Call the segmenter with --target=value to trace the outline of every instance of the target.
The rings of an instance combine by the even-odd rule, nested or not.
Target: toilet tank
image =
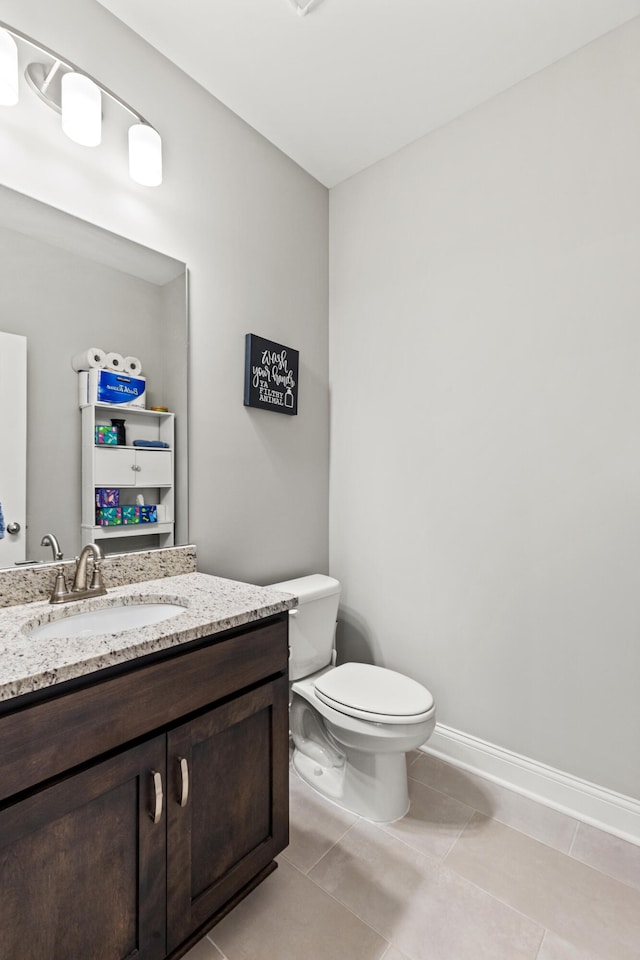
[[[290,646],[289,677],[291,681],[303,678],[329,665],[331,660],[334,643],[335,628],[341,589],[339,581],[327,576],[316,574],[269,585],[273,589],[293,594],[298,597],[298,607],[289,611],[289,642]]]

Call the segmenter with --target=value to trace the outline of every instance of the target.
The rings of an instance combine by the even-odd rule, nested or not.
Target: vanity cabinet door
[[[0,956],[18,960],[133,960],[161,960],[165,955],[165,812],[154,823],[150,814],[156,811],[153,771],[161,775],[164,785],[165,737],[159,737],[58,782],[0,811]]]
[[[235,895],[269,865],[288,842],[288,682],[286,674],[214,708],[168,733],[167,770],[168,777],[167,868],[168,875],[167,920],[168,952],[200,928],[210,926],[210,921]]]

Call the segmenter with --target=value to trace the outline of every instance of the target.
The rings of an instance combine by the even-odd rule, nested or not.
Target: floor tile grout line
[[[471,822],[475,815],[480,813],[480,811],[474,810],[474,811],[465,823],[459,830],[448,849],[440,861],[441,865],[442,865],[462,836]]]
[[[558,854],[583,866],[608,879],[621,884],[636,893],[640,893],[640,887],[609,872],[573,854],[572,851],[581,821],[576,821],[574,836],[568,850],[563,850],[558,847],[515,827],[510,824],[495,817],[490,817],[480,811],[475,812],[488,821],[500,824],[510,830],[514,831],[531,840],[544,846]],[[465,830],[469,825],[469,819],[447,852],[442,862],[446,860]]]
[[[575,862],[594,871],[604,877],[626,887],[637,894],[640,894],[640,886],[634,883],[620,877],[579,857],[572,854],[565,854]]]
[[[383,938],[387,945],[383,953],[378,960],[384,960],[392,949],[394,949],[394,944],[393,944],[385,939],[387,938]]]
[[[413,852],[431,860],[439,866],[443,863],[444,859],[448,856],[452,848],[468,825],[474,815],[473,812],[469,818],[457,833],[451,844],[443,855],[439,856],[433,853],[424,852],[402,837],[394,833],[387,832],[384,828],[384,824],[378,823],[371,821],[363,821],[371,824],[374,827],[387,836],[401,843]]]
[[[573,846],[581,821],[567,814],[562,815],[574,823],[572,839],[567,850],[564,850],[559,846],[536,835],[527,832],[515,826],[510,822],[488,814],[483,810],[464,800],[455,795],[442,790],[437,787],[425,782],[409,776],[409,779],[447,798],[469,807],[475,812],[488,819],[502,824],[528,837],[537,841],[558,852],[570,855],[570,850]],[[531,798],[527,798],[532,803],[547,809],[545,804]],[[522,796],[513,791],[509,791],[517,796]],[[510,789],[504,786],[503,789],[507,791]]]
[[[547,938],[547,934],[549,933],[549,929],[545,927],[541,941],[539,945],[535,960],[539,960],[545,941]]]
[[[502,898],[495,893],[487,890],[474,880],[457,871],[454,866],[448,864],[445,862],[440,866],[453,873],[459,878],[470,884],[499,903],[530,922],[535,924],[545,930],[545,935],[549,932],[561,939],[567,940],[567,935],[565,931],[548,926]],[[588,864],[583,863],[583,865],[608,878],[621,883],[617,878],[610,877]],[[580,949],[585,948],[571,939],[570,943]],[[577,862],[582,862],[570,857],[561,851],[555,851],[569,859],[573,859]]]
[[[496,819],[498,818],[492,817],[483,810],[475,806],[467,800],[463,800],[455,794],[447,792],[430,783],[411,777],[408,773],[409,779],[421,784],[447,797],[465,805],[471,807],[479,813],[492,819]],[[496,783],[492,785],[509,794],[513,794],[515,797],[519,797],[545,809],[549,809],[552,810],[553,808],[548,807],[542,802],[531,797],[531,798],[526,797],[522,794],[520,794],[506,786]],[[492,783],[478,774],[474,774],[468,771],[463,771],[470,779],[473,784],[476,781]],[[580,821],[568,814],[562,814],[558,811],[554,811],[572,821],[578,826]],[[445,764],[445,761],[439,761],[444,764]]]
[[[439,788],[409,775],[408,774],[408,779],[437,793],[442,796],[461,804],[482,815],[487,816],[484,812],[467,801],[460,798]]]
[[[340,906],[360,922],[384,941],[387,945],[385,952],[379,960],[382,960],[390,948],[396,945],[384,935],[338,897],[326,889],[312,877],[307,874],[306,876],[316,887],[319,890]]]
[[[308,876],[311,870],[313,870],[334,848],[356,824],[360,822],[362,818],[358,817],[356,821],[348,826],[344,832],[335,840],[307,870],[303,870],[286,857],[286,847],[282,854],[289,864],[290,863],[298,869],[303,875]]]
[[[470,809],[472,813],[459,830],[452,842],[451,846],[444,855],[442,859],[447,856],[451,849],[458,840],[470,822],[473,817],[474,813],[486,818],[502,824],[507,827],[543,844],[549,848],[566,855],[571,855],[571,851],[581,822],[572,817],[567,818],[573,820],[575,825],[573,832],[573,836],[568,850],[564,850],[559,846],[549,841],[542,839],[538,836],[520,829],[507,821],[494,816],[489,815],[479,808],[468,802],[431,784],[410,776],[410,769],[423,758],[419,754],[409,765],[407,771],[408,779],[424,787],[437,793],[441,796],[460,804]],[[310,870],[314,868],[326,854],[327,850],[309,869]],[[351,824],[343,834],[338,838],[337,842],[344,837],[353,824]],[[358,817],[359,820],[365,819],[365,822],[372,822],[375,827],[380,825],[372,821],[368,821],[364,818]],[[538,804],[540,801],[531,800],[532,803]],[[604,873],[607,877],[609,875],[603,871],[599,871]],[[323,801],[327,798],[320,797]],[[306,785],[308,790],[313,788],[311,788]],[[626,884],[629,885],[633,887],[633,884]],[[502,789],[509,790],[506,787]],[[405,845],[411,846],[410,843]],[[542,803],[538,805],[544,806]],[[336,804],[337,808],[340,805]]]
[[[445,869],[467,884],[482,892],[486,896],[514,914],[539,927],[543,932],[543,939],[547,929],[544,924],[515,907],[468,878],[443,862],[438,862],[428,854],[424,854],[414,848],[411,848],[413,853],[426,859],[433,859],[436,863],[436,870]],[[356,911],[343,902],[339,897],[329,891],[313,878],[307,874],[303,874],[320,890],[341,906],[389,944],[389,948],[394,947],[402,953],[401,948],[394,943],[368,922]],[[414,960],[408,954],[408,960]],[[538,960],[536,955],[532,960]],[[383,960],[384,956],[379,960]]]
[[[387,941],[387,946],[384,952],[378,960],[385,960],[391,950],[394,949],[399,950],[392,942]],[[397,951],[400,952],[402,951]]]
[[[496,893],[487,890],[477,882],[460,873],[452,866],[442,863],[439,868],[445,869],[452,873],[459,879],[472,886],[513,913],[542,929],[544,936],[551,929],[537,919],[531,916],[507,901],[500,897]],[[551,930],[557,937],[562,937],[565,935],[557,931]]]
[[[573,822],[574,826],[572,838],[569,847],[566,851],[551,843],[531,834],[527,834],[522,830],[518,831],[560,852],[572,855],[572,851],[580,826],[590,827],[603,835],[634,846],[639,846],[626,838],[610,832],[597,825],[581,819],[572,813],[566,812],[549,805],[534,796],[529,796],[495,780],[491,780],[470,770],[463,770],[437,756],[426,753],[421,753],[409,766],[413,767],[419,760],[430,758],[445,766],[455,770],[459,769],[473,781],[486,782],[491,783],[500,790],[520,798]],[[449,793],[428,782],[416,779],[408,773],[409,778],[437,792],[468,806],[473,806],[468,800],[462,800],[455,794]],[[498,818],[487,814],[479,808],[475,807],[478,812],[512,828],[518,830],[509,823]]]
[[[579,859],[573,856],[573,851],[577,837],[578,831],[580,826],[580,822],[576,820],[576,823],[572,838],[567,852],[569,856],[570,856],[574,859]]]
[[[300,871],[308,875],[346,835],[358,822],[368,823],[390,836],[398,840],[411,850],[422,854],[416,847],[401,837],[388,833],[383,829],[385,825],[356,815],[358,817],[325,852],[305,871]],[[485,817],[486,815],[471,805],[458,800],[420,781],[414,781],[417,783],[440,794],[440,795],[453,800],[468,808],[471,812],[468,818],[457,831],[450,845],[443,855],[439,857],[434,854],[423,854],[435,862],[441,864],[470,822],[476,812]],[[309,786],[302,781],[306,789],[313,790]],[[286,847],[282,854],[286,857]],[[322,802],[327,799],[321,797]]]
[[[458,803],[463,806],[468,808],[471,812],[469,816],[457,831],[450,846],[444,854],[439,858],[433,854],[426,854],[437,862],[441,863],[448,854],[468,825],[473,817],[476,813],[486,817],[481,811],[469,804],[439,790],[421,781],[413,781],[428,789],[433,791],[446,798]],[[386,834],[395,837],[413,850],[418,849],[401,837],[394,834]],[[370,822],[379,829],[386,833],[384,829],[384,824],[378,823],[371,821],[364,822]]]
[[[496,817],[490,817],[477,811],[489,819],[521,834],[529,839],[537,841],[549,849],[569,857],[569,851],[533,833],[521,829],[515,826],[507,820]]]
[[[212,930],[210,933],[205,935],[205,939],[207,939],[218,953],[219,953],[221,960],[228,960],[227,956],[215,942],[211,937]]]
[[[544,932],[546,928],[537,920],[498,897],[493,893],[484,889],[483,887],[461,874],[452,867],[445,865],[445,861],[451,851],[452,848],[449,849],[442,860],[438,860],[435,856],[425,853],[410,845],[400,838],[387,834],[378,824],[359,818],[345,833],[343,837],[360,821],[368,823],[375,827],[391,839],[397,840],[413,852],[412,853],[426,860],[432,860],[435,865],[435,869],[439,870],[444,869],[453,874],[465,883],[470,885],[513,913],[523,918],[541,928]],[[346,904],[337,896],[327,890],[311,876],[300,871],[305,876],[310,880],[322,891],[377,934],[385,940],[387,939],[382,933],[372,926],[354,910]],[[396,946],[392,940],[388,942],[390,946]],[[317,863],[319,863],[328,854],[324,854]],[[465,825],[465,829],[470,821],[471,817]],[[396,949],[401,950],[397,946]]]

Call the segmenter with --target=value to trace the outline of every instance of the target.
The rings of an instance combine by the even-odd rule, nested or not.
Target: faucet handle
[[[102,573],[102,567],[103,563],[102,559],[95,558],[94,562],[94,566],[90,588],[92,590],[99,591],[106,594],[106,589]]]
[[[61,564],[57,566],[56,579],[49,603],[56,603],[63,602],[67,597],[68,590],[64,572],[64,566]]]

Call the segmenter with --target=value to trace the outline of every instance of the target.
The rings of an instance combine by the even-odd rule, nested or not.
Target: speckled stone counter
[[[0,611],[0,701],[4,701],[119,664],[286,611],[296,605],[296,597],[270,589],[193,572],[110,588],[106,596],[56,605],[41,601],[14,605]],[[114,634],[94,634],[89,637],[57,639],[39,639],[28,635],[29,629],[47,622],[115,604],[141,603],[168,602],[184,605],[186,611],[159,623]]]
[[[192,545],[131,552],[106,556],[103,561],[103,574],[107,588],[194,572],[196,568],[196,548]],[[54,585],[57,567],[62,565],[68,581],[72,581],[76,565],[75,558],[56,563],[38,564],[0,569],[0,608],[47,599],[50,595]]]

